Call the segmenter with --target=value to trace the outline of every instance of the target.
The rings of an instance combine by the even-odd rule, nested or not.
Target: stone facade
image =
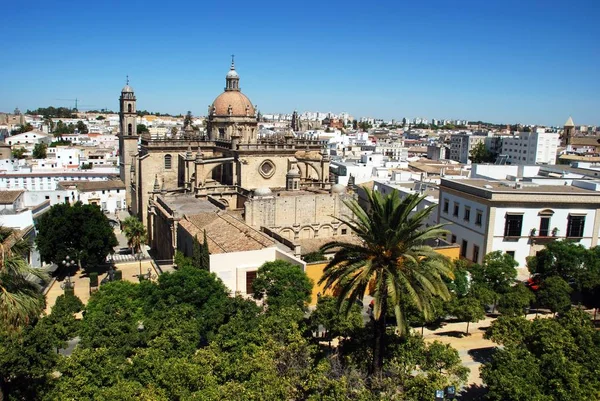
[[[336,193],[318,193],[304,192],[296,194],[285,191],[265,196],[255,197],[245,202],[245,217],[248,224],[255,227],[265,227],[284,238],[291,240],[318,238],[324,238],[348,234],[347,226],[339,222],[336,217],[350,216],[351,212],[343,202],[351,195]]]
[[[173,238],[158,238],[167,227],[171,233],[176,232],[172,218],[167,218],[166,205],[158,205],[158,195],[183,194],[210,201],[219,208],[240,214],[250,226],[260,229],[265,227],[277,229],[290,239],[323,237],[341,233],[339,226],[330,215],[338,215],[343,207],[341,193],[330,193],[329,170],[329,157],[319,141],[296,138],[292,131],[283,136],[266,139],[257,137],[257,111],[248,98],[241,93],[238,76],[233,63],[226,77],[226,89],[209,107],[207,122],[207,134],[173,136],[169,138],[157,139],[145,134],[138,136],[134,126],[130,126],[131,112],[135,116],[136,98],[128,84],[121,93],[120,174],[127,187],[127,204],[132,214],[138,216],[148,228],[151,246],[168,258],[178,244]],[[258,195],[272,191],[288,193],[282,199],[268,202]],[[268,222],[258,210],[260,201],[265,207],[280,211]],[[296,221],[289,220],[294,203],[300,212]]]

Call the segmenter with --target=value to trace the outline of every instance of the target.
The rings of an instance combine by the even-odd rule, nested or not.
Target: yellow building
[[[313,288],[310,306],[316,306],[319,294],[324,295],[331,295],[331,290],[325,291],[324,288],[324,284],[318,284],[323,274],[324,269],[327,265],[327,261],[319,261],[321,262],[309,263],[306,266],[305,271],[307,275],[313,282]],[[457,244],[449,244],[445,245],[437,246],[433,250],[453,260],[459,259],[460,255],[460,246]]]

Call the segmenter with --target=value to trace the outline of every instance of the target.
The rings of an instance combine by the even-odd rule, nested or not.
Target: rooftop
[[[25,190],[3,190],[1,191],[0,192],[0,204],[2,205],[13,204],[24,191]]]
[[[482,198],[497,201],[551,202],[587,203],[600,201],[600,192],[594,189],[598,187],[599,182],[591,180],[587,181],[589,189],[583,188],[584,185],[554,185],[540,184],[524,181],[515,182],[506,180],[502,181],[495,181],[480,179],[475,179],[453,180],[442,179],[440,189],[448,188],[463,193],[467,193]],[[544,199],[539,197],[544,195]]]
[[[84,192],[91,191],[110,190],[115,189],[125,189],[125,184],[120,180],[116,180],[112,180],[98,181],[59,181],[58,184],[61,188],[66,189],[70,189],[75,188],[79,190]]]
[[[219,208],[207,200],[199,199],[192,194],[174,193],[173,194],[159,195],[158,197],[173,210],[177,212],[181,216],[187,216],[202,213],[215,213],[220,210]]]
[[[224,211],[213,213],[208,212],[187,216],[178,223],[192,235],[201,239],[206,231],[209,252],[213,254],[249,251],[262,249],[277,246],[276,242],[271,238],[247,225],[247,224]]]

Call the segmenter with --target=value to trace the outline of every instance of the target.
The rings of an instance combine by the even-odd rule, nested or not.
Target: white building
[[[46,200],[33,203],[28,203],[23,190],[17,190],[9,191],[5,190],[0,192],[0,226],[7,228],[14,229],[14,233],[15,239],[23,239],[32,245],[28,255],[25,255],[29,264],[34,267],[42,267],[40,255],[35,246],[35,239],[36,233],[35,228],[35,224],[38,218],[50,209],[50,202]]]
[[[125,194],[125,186],[123,182],[115,179],[116,180],[96,181],[61,181],[58,185],[58,191],[65,191],[69,199],[71,199],[76,202],[80,201],[84,204],[91,204],[99,206],[105,212],[115,214],[119,211],[126,209]]]
[[[21,189],[31,191],[42,191],[55,190],[59,181],[104,181],[113,178],[118,178],[118,173],[111,169],[107,171],[70,169],[55,169],[43,171],[36,171],[29,168],[24,170],[14,171],[0,171],[0,190],[13,189]]]
[[[494,181],[478,179],[456,180],[441,179],[440,192],[439,223],[449,223],[447,229],[451,231],[449,241],[461,245],[461,257],[480,263],[487,253],[498,250],[513,255],[521,268],[526,268],[526,257],[535,255],[548,241],[565,240],[575,241],[586,247],[598,246],[598,236],[600,228],[600,181],[584,180],[562,181],[554,180],[544,183],[524,182],[517,179],[513,181]]]
[[[46,144],[50,144],[52,141],[52,136],[51,136],[40,131],[35,130],[7,137],[4,142],[12,147],[12,149],[20,148],[24,148],[30,153],[36,145],[41,143]]]
[[[547,132],[542,128],[535,128],[533,132],[520,132],[510,137],[505,137],[502,142],[502,155],[505,155],[507,163],[512,164],[555,164],[557,153],[557,149],[560,143],[559,134],[554,132]]]
[[[465,164],[470,164],[471,162],[469,159],[470,153],[476,145],[477,146],[480,142],[485,144],[487,136],[472,135],[470,132],[460,132],[462,133],[451,134],[450,159]]]

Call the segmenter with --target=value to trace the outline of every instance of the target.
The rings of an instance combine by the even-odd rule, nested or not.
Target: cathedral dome
[[[127,84],[127,85],[123,87],[122,92],[123,93],[133,93],[134,91],[132,87]]]
[[[233,116],[255,116],[255,109],[248,97],[239,91],[225,91],[214,100],[211,108],[211,112],[213,115],[224,116],[232,115]],[[229,108],[231,105],[231,115],[229,112]]]

